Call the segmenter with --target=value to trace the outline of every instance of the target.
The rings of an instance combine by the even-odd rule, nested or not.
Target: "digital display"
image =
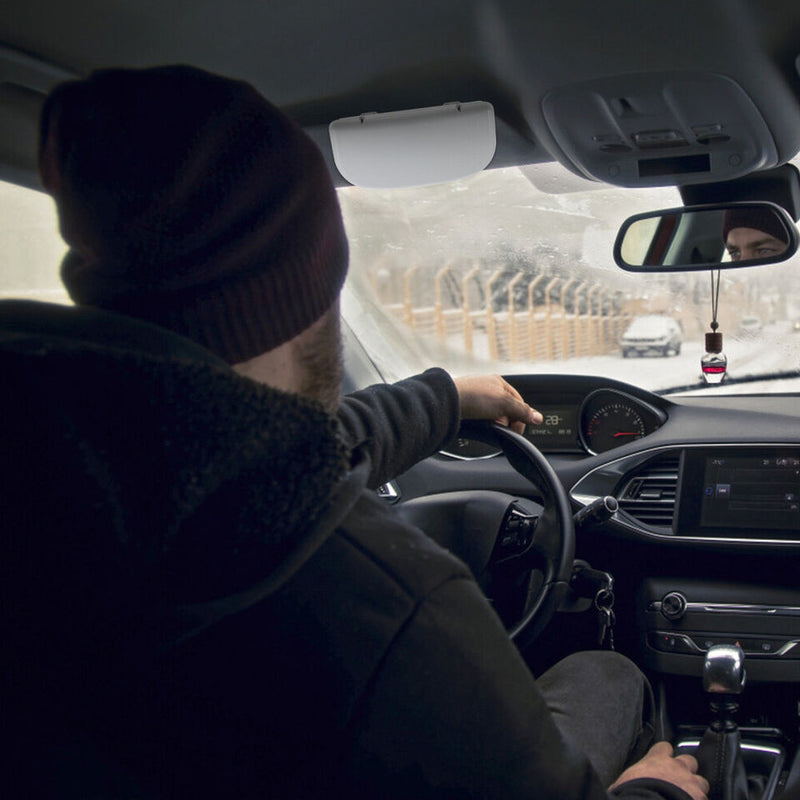
[[[536,404],[536,408],[543,416],[543,422],[539,425],[526,425],[525,437],[539,448],[573,448],[577,440],[577,409],[573,406],[549,406]]]
[[[543,414],[543,422],[539,425],[526,425],[524,436],[543,452],[564,451],[576,451],[578,447],[578,430],[577,426],[578,412],[577,403],[570,405],[552,405],[536,400],[534,407]],[[440,452],[451,457],[466,459],[486,458],[497,454],[501,451],[497,446],[466,438],[460,437],[447,444]]]
[[[771,454],[758,457],[720,454],[705,456],[699,523],[703,528],[716,527],[800,531],[800,454]]]

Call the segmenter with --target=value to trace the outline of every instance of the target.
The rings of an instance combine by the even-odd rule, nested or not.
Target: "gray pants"
[[[573,654],[563,659],[536,680],[561,732],[586,754],[607,788],[627,766],[641,758],[653,743],[655,728],[655,707],[652,690],[646,678],[632,662],[615,651],[588,651]]]

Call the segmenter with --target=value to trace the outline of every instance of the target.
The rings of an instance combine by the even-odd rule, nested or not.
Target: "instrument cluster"
[[[579,394],[568,391],[556,393],[528,383],[522,378],[514,382],[526,401],[542,413],[544,422],[537,426],[529,425],[523,435],[543,452],[581,452],[599,454],[647,436],[659,428],[667,418],[664,411],[640,398],[616,388],[595,388]],[[465,459],[486,458],[498,454],[497,449],[468,439],[459,438],[442,452],[447,456]]]

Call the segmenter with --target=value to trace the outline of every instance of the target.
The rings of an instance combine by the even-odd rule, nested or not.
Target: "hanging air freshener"
[[[722,351],[722,334],[715,331],[705,334],[705,347],[706,351],[701,360],[701,369],[706,383],[713,384],[721,383],[725,376],[727,368],[727,357]],[[712,323],[712,328],[716,327],[715,323]]]
[[[722,351],[722,333],[718,331],[717,313],[718,307],[720,280],[720,270],[716,271],[716,286],[713,271],[711,272],[712,298],[712,313],[711,332],[705,333],[705,353],[701,358],[701,368],[704,379],[707,384],[719,384],[724,380],[727,370],[727,357]]]

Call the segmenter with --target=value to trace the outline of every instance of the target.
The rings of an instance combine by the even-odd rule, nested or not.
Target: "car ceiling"
[[[562,128],[580,122],[567,112],[556,126],[544,111],[547,94],[605,78],[605,89],[620,97],[643,91],[635,76],[683,73],[711,74],[732,79],[753,102],[765,124],[757,139],[771,139],[772,156],[755,164],[764,168],[790,159],[800,150],[800,78],[796,64],[800,50],[800,4],[793,0],[764,3],[739,0],[597,3],[593,0],[563,0],[547,3],[524,0],[428,0],[424,3],[383,2],[379,0],[294,0],[286,3],[239,0],[8,0],[0,5],[0,133],[0,178],[36,186],[35,161],[36,118],[44,92],[58,80],[108,66],[143,66],[183,62],[247,80],[308,128],[332,163],[326,125],[338,117],[475,100],[492,102],[496,113],[498,144],[492,166],[559,160],[577,174],[588,175],[580,159],[570,152]]]

